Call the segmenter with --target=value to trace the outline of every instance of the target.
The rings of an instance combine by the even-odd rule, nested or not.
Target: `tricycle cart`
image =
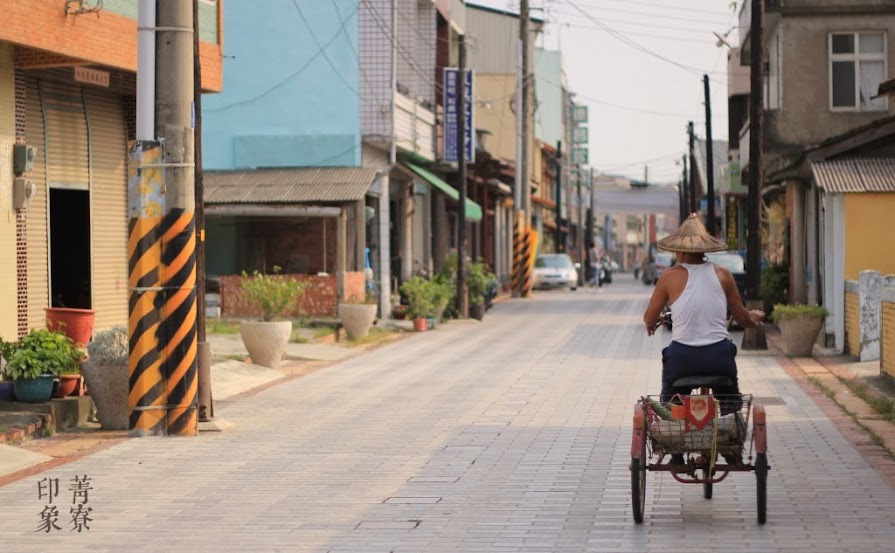
[[[723,376],[696,376],[676,380],[674,386],[700,390],[696,395],[678,395],[664,403],[659,396],[645,396],[638,401],[634,410],[630,468],[631,472],[633,516],[636,523],[642,523],[644,517],[647,471],[670,473],[679,483],[702,484],[705,499],[712,499],[713,484],[723,481],[731,472],[755,472],[757,488],[757,516],[759,525],[766,523],[768,461],[767,456],[766,414],[763,405],[752,405],[752,395],[724,396],[712,395],[711,388],[731,385],[731,379]]]

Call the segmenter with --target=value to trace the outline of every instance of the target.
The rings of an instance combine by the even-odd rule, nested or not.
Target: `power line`
[[[308,31],[312,39],[327,62],[339,78],[345,85],[350,90],[357,96],[359,96],[358,92],[347,80],[340,70],[335,65],[327,53],[326,48],[322,45],[298,4],[297,0],[292,0],[292,3]],[[341,34],[341,30],[344,26],[344,24],[336,35],[337,36]]]
[[[658,8],[677,13],[684,12],[699,13],[715,16],[711,19],[723,19],[727,20],[732,13],[721,14],[723,12],[681,7],[674,5],[660,4],[628,0],[615,0],[627,6],[634,5],[640,5],[652,8]],[[649,16],[650,14],[644,11],[627,10],[618,8],[608,8],[602,5],[593,3],[583,2],[582,5],[597,8],[603,11],[622,13],[644,16]],[[661,17],[665,19],[670,19],[686,21],[700,21],[711,22],[707,19],[698,19],[683,17],[667,16],[663,14],[656,14],[657,17]]]
[[[676,25],[665,25],[640,21],[634,21],[630,20],[601,17],[601,21],[627,25],[635,25],[639,27],[648,27],[660,29],[665,29],[689,32],[708,34],[712,25],[708,24],[700,27],[696,27]],[[565,11],[557,10],[554,12],[566,16],[576,16],[579,14]],[[662,17],[662,19],[674,19],[670,18]],[[727,24],[721,24],[722,27]]]
[[[712,72],[678,62],[664,56],[634,41],[619,33],[596,18],[582,8],[575,2],[571,0],[564,0],[571,6],[584,16],[599,26],[615,38],[622,42],[643,53],[680,68],[700,75],[708,73],[714,73],[718,74],[720,72]]]
[[[273,85],[261,93],[249,98],[214,108],[205,108],[205,112],[218,112],[242,105],[247,104],[262,98],[285,85],[302,74],[322,53],[323,49],[317,49],[319,50],[308,58],[303,65],[294,72]],[[347,19],[343,21],[331,39],[322,46],[326,47],[333,43],[343,31],[347,23]],[[348,20],[359,11],[359,5],[348,16]]]

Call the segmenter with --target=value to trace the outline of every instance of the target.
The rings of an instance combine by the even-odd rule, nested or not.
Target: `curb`
[[[10,429],[0,435],[0,444],[11,445],[19,445],[27,439],[38,439],[43,438],[43,429],[52,427],[52,415],[48,413],[41,414],[35,414],[37,420],[24,426]]]

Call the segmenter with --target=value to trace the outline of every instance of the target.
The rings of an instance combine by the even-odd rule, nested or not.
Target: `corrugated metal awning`
[[[376,174],[376,169],[363,167],[338,168],[285,168],[230,171],[205,171],[204,176],[204,198],[206,204],[296,204],[314,202],[346,202],[360,200],[364,198]]]
[[[895,192],[895,158],[849,158],[824,161],[811,162],[812,176],[820,189],[831,193],[891,192]]]

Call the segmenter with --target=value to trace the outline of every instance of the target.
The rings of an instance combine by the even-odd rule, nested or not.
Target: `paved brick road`
[[[0,543],[3,551],[102,552],[346,551],[395,552],[590,551],[623,552],[731,551],[880,552],[893,550],[895,494],[770,356],[744,355],[740,358],[742,386],[767,401],[770,431],[769,523],[761,528],[755,524],[755,480],[751,474],[734,475],[715,487],[714,500],[703,500],[700,486],[683,486],[669,478],[649,474],[646,524],[634,525],[630,513],[629,453],[631,408],[636,398],[659,388],[659,354],[668,334],[646,339],[638,322],[649,289],[635,282],[615,282],[604,295],[588,291],[540,293],[534,300],[500,303],[480,324],[452,323],[216,409],[216,414],[236,424],[228,432],[191,439],[137,439],[0,489]],[[92,478],[90,532],[69,531],[70,478],[85,474]],[[38,499],[39,478],[60,478],[60,532],[34,532],[46,500]]]

